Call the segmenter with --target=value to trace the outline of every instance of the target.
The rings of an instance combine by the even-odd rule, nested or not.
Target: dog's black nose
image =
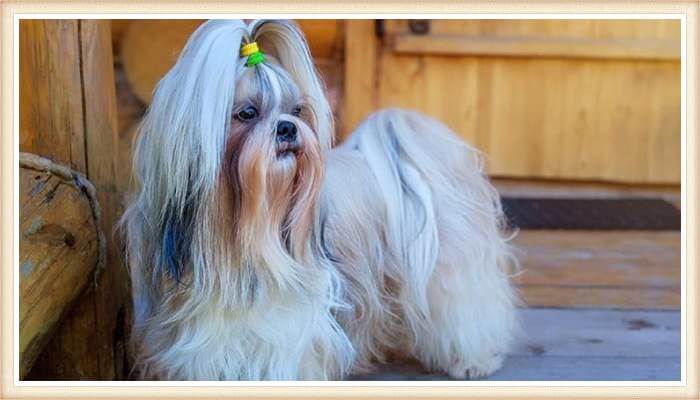
[[[282,121],[278,123],[276,131],[277,140],[283,142],[294,142],[296,139],[297,131],[297,127],[292,122],[286,121]]]

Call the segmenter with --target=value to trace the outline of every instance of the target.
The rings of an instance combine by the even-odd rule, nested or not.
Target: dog
[[[460,379],[486,376],[501,368],[518,326],[516,314],[517,297],[508,278],[517,265],[498,195],[484,173],[481,156],[438,121],[411,111],[388,109],[369,115],[343,143],[335,147],[332,113],[303,34],[293,22],[261,19],[248,24],[235,20],[214,20],[204,23],[192,34],[173,68],[158,83],[134,144],[134,176],[137,187],[122,219],[134,308],[131,342],[139,378],[170,380],[335,380],[370,371],[393,354],[409,355],[429,369]]]

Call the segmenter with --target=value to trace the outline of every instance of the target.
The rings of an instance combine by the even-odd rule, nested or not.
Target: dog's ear
[[[284,20],[258,20],[251,23],[249,28],[252,40],[258,43],[261,51],[274,57],[277,61],[291,76],[307,98],[315,118],[315,130],[323,150],[329,150],[333,144],[334,136],[333,116],[319,74],[315,67],[306,41],[300,29],[293,22]]]
[[[184,266],[189,264],[189,250],[192,244],[193,227],[202,225],[196,220],[199,207],[209,193],[216,189],[230,124],[230,114],[233,103],[237,76],[244,67],[239,53],[241,43],[247,34],[247,26],[240,20],[212,20],[201,25],[191,36],[175,64],[156,86],[150,106],[142,121],[134,152],[134,171],[141,190],[139,195],[144,208],[138,218],[144,218],[148,231],[143,234],[147,241],[148,250],[138,252],[156,256],[154,276],[159,276],[156,272],[167,271],[178,280]]]

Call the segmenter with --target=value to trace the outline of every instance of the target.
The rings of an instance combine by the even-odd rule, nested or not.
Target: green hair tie
[[[247,58],[246,65],[248,67],[252,67],[263,62],[265,60],[264,55],[262,52],[257,52],[252,54]]]
[[[256,42],[252,42],[242,46],[239,54],[243,57],[247,57],[246,64],[244,64],[248,67],[252,67],[263,62],[265,59],[263,53],[259,51],[258,47]]]

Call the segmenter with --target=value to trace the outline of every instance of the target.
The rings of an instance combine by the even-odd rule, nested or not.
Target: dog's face
[[[245,69],[237,82],[231,116],[231,126],[228,139],[228,149],[233,161],[251,146],[256,146],[263,154],[270,166],[295,167],[299,158],[304,156],[306,150],[315,151],[319,145],[316,135],[312,129],[314,116],[305,96],[287,72],[278,65],[270,64],[263,66]]]
[[[145,259],[133,263],[154,265],[144,275],[152,288],[148,304],[159,301],[161,288],[173,282],[185,281],[190,291],[206,294],[219,293],[221,301],[233,304],[241,297],[246,298],[252,289],[242,289],[252,280],[272,288],[293,280],[302,264],[308,264],[314,211],[323,169],[323,156],[331,147],[333,140],[332,114],[306,42],[300,30],[290,21],[260,20],[247,25],[235,19],[204,22],[191,36],[176,63],[157,85],[149,110],[141,126],[135,154],[135,170],[140,187],[136,208],[144,218],[141,232],[148,247],[137,252]],[[250,67],[240,52],[241,47],[255,41],[265,56],[262,63]]]
[[[289,237],[293,230],[308,229],[311,209],[319,186],[322,168],[321,150],[318,137],[312,128],[315,124],[313,107],[307,102],[308,95],[303,92],[287,71],[271,58],[263,64],[243,70],[236,84],[226,148],[224,170],[235,210],[238,237],[246,241],[260,241],[265,231],[271,228],[280,233],[286,246],[291,247]]]

